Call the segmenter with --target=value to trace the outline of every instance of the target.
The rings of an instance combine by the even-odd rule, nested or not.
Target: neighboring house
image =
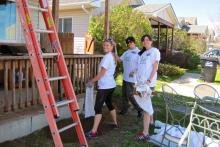
[[[189,26],[188,33],[187,31],[188,35],[193,36],[197,38],[200,38],[206,40],[208,37],[209,33],[208,26],[198,25],[189,25],[188,28]]]
[[[103,14],[104,12],[105,0],[60,0],[59,23],[59,32],[70,32],[74,33],[74,52],[72,53],[79,54],[83,54],[85,53],[84,49],[85,41],[85,36],[88,31],[89,22],[91,17],[91,16]],[[130,5],[132,6],[143,5],[145,1],[141,0],[130,0]],[[122,3],[125,0],[110,0],[110,7],[113,7]]]
[[[1,44],[14,45],[24,45],[24,40],[23,33],[21,27],[19,18],[17,12],[16,7],[15,0],[8,0],[6,1],[1,1],[0,4],[0,29],[0,46]],[[36,11],[31,13],[34,21],[35,27],[37,28],[41,27],[41,23],[39,23],[39,19],[40,19],[39,15]],[[28,0],[28,3],[31,5],[37,5],[37,1],[35,0]]]
[[[214,29],[209,29],[208,37],[207,41],[209,42],[213,42],[215,39],[215,34],[216,36]]]
[[[203,25],[198,25],[197,18],[198,17],[180,17],[178,18],[181,29],[187,31],[188,35],[198,38],[200,38],[208,41],[214,37],[215,36],[211,36],[214,34],[210,34],[208,27],[209,26]]]
[[[182,25],[198,25],[197,17],[178,17],[179,23]]]

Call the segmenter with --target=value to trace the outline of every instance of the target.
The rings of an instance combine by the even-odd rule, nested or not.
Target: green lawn
[[[199,64],[198,68],[190,70],[186,70],[186,72],[191,73],[195,73],[200,74],[201,72],[201,66]]]
[[[220,85],[220,68],[218,68],[217,73],[215,78],[215,82],[213,83],[218,84]]]
[[[177,79],[183,75],[179,75],[181,76],[171,76],[173,77],[163,76],[158,78],[155,88],[156,91],[159,91],[162,87],[162,85],[170,82],[176,79]],[[116,96],[121,96],[121,90],[122,86],[123,76],[124,75],[120,74],[116,77],[116,82],[117,86],[114,93]]]

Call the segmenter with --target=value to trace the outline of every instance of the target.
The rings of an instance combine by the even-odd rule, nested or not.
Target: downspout
[[[91,19],[92,14],[91,16],[90,10],[89,12],[87,9],[86,9],[84,4],[82,4],[81,7],[84,12],[89,15],[89,23]],[[85,44],[84,49],[85,47],[84,51],[86,54],[86,45],[87,47],[86,43],[87,45],[86,36],[85,39]],[[92,40],[89,45],[89,49],[90,48],[92,44]],[[87,31],[87,33],[88,33],[88,32]]]

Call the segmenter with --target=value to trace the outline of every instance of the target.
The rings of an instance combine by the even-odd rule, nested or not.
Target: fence
[[[35,105],[40,103],[40,101],[35,79],[31,65],[28,56],[0,56],[0,113],[2,113],[10,111],[14,111],[28,107],[31,107]],[[66,55],[65,58],[66,62],[69,72],[76,94],[81,94],[85,92],[85,84],[90,78],[94,77],[97,73],[99,63],[103,55]],[[47,70],[49,76],[56,76],[57,72],[55,65],[55,61],[51,58],[44,59]],[[56,99],[60,99],[63,95],[63,91],[60,87],[60,82],[52,82],[52,88],[55,94]]]

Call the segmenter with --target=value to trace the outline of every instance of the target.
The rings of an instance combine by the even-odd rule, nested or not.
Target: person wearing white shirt
[[[116,116],[116,111],[112,103],[112,95],[116,86],[116,83],[114,79],[114,75],[116,66],[115,55],[113,52],[114,47],[115,43],[114,43],[113,39],[107,39],[104,41],[103,48],[105,54],[99,65],[99,71],[97,75],[87,83],[87,87],[93,85],[97,80],[98,82],[98,88],[97,92],[95,105],[94,107],[96,115],[95,116],[93,126],[91,130],[85,133],[86,137],[93,138],[97,136],[97,132],[102,116],[102,109],[104,102],[109,109],[113,122],[111,125],[113,128],[118,128],[118,126]]]
[[[135,77],[130,75],[130,73],[136,69],[137,69],[139,55],[137,54],[140,52],[139,48],[136,47],[135,42],[135,38],[133,37],[128,37],[126,40],[125,39],[126,43],[129,48],[128,50],[124,52],[120,58],[118,56],[117,61],[124,63],[123,64],[123,80],[122,91],[122,95],[121,112],[120,110],[119,114],[123,115],[127,113],[129,105],[128,106],[129,101],[130,101],[138,113],[138,115],[139,119],[142,115],[142,110],[136,102],[133,96],[133,95],[135,88],[136,79]]]
[[[143,49],[139,52],[140,58],[139,56],[139,61],[136,75],[137,77],[137,83],[143,83],[143,82],[149,85],[152,91],[153,90],[154,90],[157,78],[157,72],[160,59],[160,53],[158,49],[153,47],[152,46],[152,41],[153,43],[151,36],[147,35],[144,35],[141,39],[143,45]],[[152,108],[147,110],[150,112],[144,111],[144,119],[143,117],[144,122],[143,124],[144,128],[142,132],[138,133],[136,137],[137,137],[138,140],[148,140],[149,138],[149,129],[150,123],[152,127],[154,126],[153,117],[153,109],[152,105],[150,98],[147,105],[149,107],[147,108]]]

